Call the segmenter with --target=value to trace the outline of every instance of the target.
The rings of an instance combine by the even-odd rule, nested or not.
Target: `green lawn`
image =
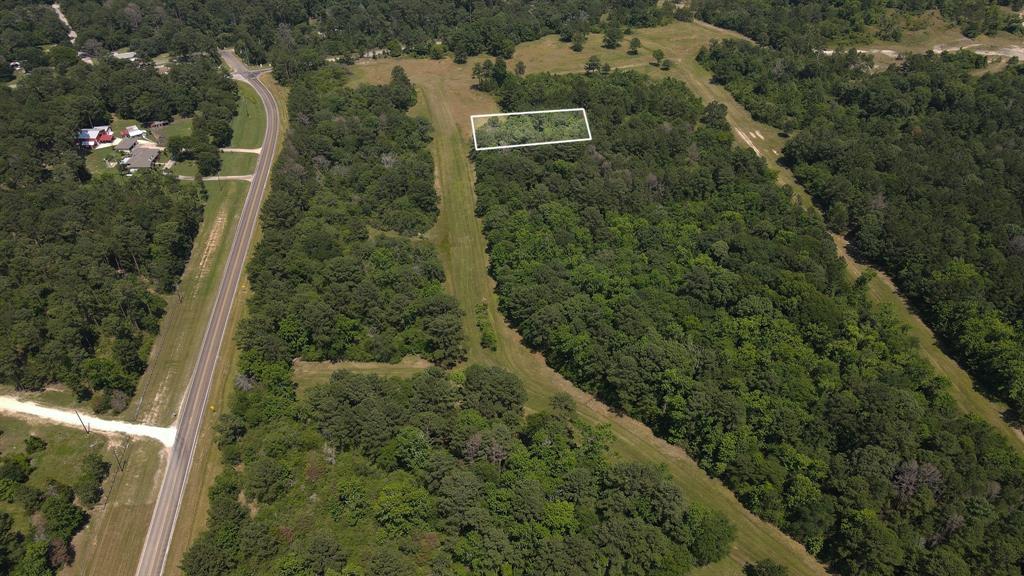
[[[241,152],[221,152],[222,167],[218,175],[225,176],[248,175],[254,172],[258,156],[258,154]]]
[[[250,153],[221,152],[222,166],[221,171],[216,175],[221,176],[235,176],[253,174],[258,155]],[[194,160],[185,160],[187,161],[175,162],[171,169],[172,174],[180,176],[190,176],[194,177],[198,176],[198,166]]]
[[[167,140],[174,136],[184,136],[191,135],[193,120],[191,117],[187,118],[175,117],[173,121],[169,124],[152,130],[158,142],[162,145],[166,145]]]
[[[190,176],[194,177],[198,175],[198,166],[194,160],[188,160],[184,161],[177,161],[171,168],[171,173],[178,176]]]
[[[107,164],[107,160],[113,160],[116,164],[124,155],[116,150],[112,147],[90,151],[85,160],[87,172],[95,176],[103,174],[116,174],[120,173],[119,169],[116,165],[112,167]]]
[[[264,108],[255,89],[243,82],[236,82],[239,88],[240,98],[238,111],[232,123],[233,134],[231,143],[231,147],[242,148],[257,148],[261,146],[266,126],[266,117]]]

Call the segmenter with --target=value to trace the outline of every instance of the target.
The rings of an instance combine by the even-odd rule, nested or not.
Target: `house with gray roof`
[[[126,152],[132,150],[136,144],[138,140],[137,138],[122,138],[115,146],[115,150]]]
[[[156,158],[160,155],[160,150],[155,148],[141,147],[135,147],[132,151],[130,156],[127,157],[122,161],[130,172],[134,172],[141,169],[147,169],[152,168]]]

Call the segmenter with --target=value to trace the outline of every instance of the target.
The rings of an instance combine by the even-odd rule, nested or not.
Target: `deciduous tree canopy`
[[[496,574],[602,576],[606,574],[680,576],[696,565],[713,562],[727,555],[734,530],[719,513],[688,503],[663,470],[649,465],[611,462],[606,458],[607,433],[578,421],[570,402],[560,399],[558,411],[536,413],[523,420],[524,391],[517,377],[499,369],[474,365],[450,376],[435,367],[407,381],[337,371],[328,383],[310,390],[307,398],[296,402],[290,388],[260,386],[236,396],[231,414],[222,420],[219,442],[229,466],[212,489],[209,528],[187,552],[182,567],[188,576],[215,576],[221,574]]]
[[[458,61],[479,53],[510,57],[518,43],[557,32],[567,40],[574,34],[583,34],[602,25],[602,15],[611,14],[610,22],[635,26],[657,24],[672,15],[672,4],[659,8],[655,0],[500,0],[495,2],[443,0],[331,0],[301,3],[261,1],[221,0],[184,5],[174,0],[114,0],[102,3],[91,0],[67,0],[61,5],[77,28],[79,46],[102,46],[109,50],[128,46],[148,57],[167,52],[178,55],[209,50],[215,46],[233,45],[243,57],[253,62],[272,62],[277,79],[287,82],[322,64],[324,55],[357,56],[374,48],[395,55],[405,52],[436,56],[450,50]]]
[[[200,58],[177,64],[169,75],[160,75],[152,66],[106,59],[91,65],[77,62],[65,68],[38,68],[20,79],[18,89],[0,89],[0,233],[0,382],[34,390],[56,382],[71,386],[83,399],[98,391],[101,409],[115,394],[122,409],[143,370],[166,302],[159,294],[173,291],[188,259],[202,213],[203,190],[157,174],[90,178],[75,138],[77,129],[111,122],[112,114],[144,121],[170,118],[171,114],[196,115],[196,125],[229,132],[238,96],[236,86],[211,58]],[[227,113],[225,124],[213,119]]]
[[[507,81],[500,92],[506,111],[584,106],[591,121],[594,143],[477,153],[477,191],[503,310],[529,344],[572,381],[648,423],[659,434],[686,447],[708,471],[722,478],[749,508],[794,535],[842,575],[933,575],[935,564],[959,563],[975,574],[1014,573],[1024,553],[1015,537],[1024,491],[1024,467],[999,435],[978,421],[961,415],[890,313],[875,313],[865,299],[861,282],[850,284],[822,223],[795,204],[751,150],[737,148],[715,105],[704,107],[681,83],[618,72],[605,76],[535,76]]]
[[[870,58],[849,53],[832,56],[773,51],[738,42],[714,43],[700,59],[760,119],[790,128],[804,128],[783,150],[798,179],[824,208],[830,226],[847,234],[856,250],[891,273],[902,291],[916,302],[930,323],[984,388],[1007,400],[1019,414],[1024,408],[1024,191],[1024,141],[1019,131],[1024,119],[1024,66],[1013,64],[1002,71],[977,77],[973,72],[986,58],[968,53],[914,56],[879,74],[870,73]]]
[[[1021,0],[804,0],[797,2],[782,0],[694,0],[693,7],[698,17],[714,24],[741,32],[760,44],[777,48],[805,49],[820,48],[831,42],[869,41],[873,39],[900,40],[908,16],[919,15],[929,10],[937,10],[945,20],[957,24],[965,35],[972,37],[982,34],[992,34],[1003,30],[1021,32]]]
[[[275,362],[286,369],[292,359],[300,356],[308,360],[345,359],[395,362],[408,354],[417,354],[448,367],[465,355],[459,306],[442,288],[444,274],[432,246],[418,236],[432,226],[437,212],[432,160],[425,147],[430,140],[429,124],[406,113],[417,97],[402,69],[396,67],[389,85],[346,88],[347,74],[337,65],[312,73],[297,82],[288,99],[292,127],[284,150],[274,169],[271,190],[262,212],[263,235],[249,268],[254,295],[240,333],[246,370],[254,375]]]

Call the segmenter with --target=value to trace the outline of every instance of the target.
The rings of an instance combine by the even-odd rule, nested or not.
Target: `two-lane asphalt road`
[[[232,70],[234,77],[251,85],[257,92],[262,102],[267,118],[262,148],[242,211],[236,233],[232,241],[228,258],[189,384],[178,413],[177,432],[157,499],[136,572],[136,576],[159,576],[163,573],[193,459],[217,364],[246,259],[249,252],[259,212],[268,181],[280,124],[278,106],[269,90],[258,80],[256,72],[249,70],[231,51],[221,51],[221,57]]]

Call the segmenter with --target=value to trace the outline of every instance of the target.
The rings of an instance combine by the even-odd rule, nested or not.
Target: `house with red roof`
[[[97,126],[79,130],[76,136],[76,141],[81,147],[94,148],[104,144],[112,144],[114,140],[114,134],[110,126]]]

